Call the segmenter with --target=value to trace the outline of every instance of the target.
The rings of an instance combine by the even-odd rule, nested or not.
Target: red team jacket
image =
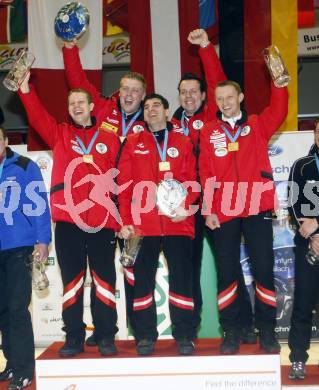
[[[65,123],[57,124],[56,120],[48,114],[42,105],[32,86],[30,93],[24,94],[18,92],[27,112],[29,123],[41,136],[53,151],[53,167],[51,180],[50,201],[53,221],[64,221],[94,228],[98,227],[118,229],[118,224],[115,219],[116,213],[113,202],[108,194],[112,195],[115,191],[113,180],[106,173],[110,168],[114,168],[120,145],[118,137],[110,131],[99,129],[97,125],[85,128]],[[94,135],[99,130],[98,134],[90,153],[93,157],[94,163],[87,163],[83,161],[83,154],[76,136],[81,138],[86,147]],[[72,164],[76,164],[75,168],[68,171]],[[81,208],[76,206],[80,204]]]
[[[218,57],[212,44],[211,43],[205,48],[200,48],[199,53],[204,69],[207,86],[207,103],[200,108],[189,120],[189,135],[196,147],[199,141],[199,135],[205,123],[216,118],[217,106],[215,100],[215,87],[217,83],[226,79],[226,77],[222,68]],[[174,114],[171,121],[173,124],[175,132],[183,133],[181,121],[182,113],[185,110],[181,107],[179,107]]]
[[[119,198],[120,212],[124,225],[134,225],[136,229],[140,230],[142,235],[149,236],[175,235],[194,236],[194,216],[189,216],[184,221],[178,222],[172,222],[170,218],[159,214],[158,209],[154,206],[146,213],[140,213],[140,222],[133,218],[140,196],[142,208],[146,205],[147,191],[137,191],[137,183],[148,181],[156,185],[162,180],[167,172],[163,172],[159,170],[159,165],[160,159],[155,140],[150,131],[146,130],[138,134],[128,136],[123,147],[118,167],[120,171],[118,178],[118,184],[121,185],[132,180],[132,184],[124,191],[119,194]],[[173,178],[181,182],[190,181],[196,181],[196,175],[195,166],[196,162],[193,150],[193,146],[189,138],[169,130],[168,146],[167,149],[167,160],[170,164],[170,173]],[[199,192],[195,192],[188,188],[188,195],[185,204],[186,209],[199,197]],[[148,193],[154,204],[155,196],[155,191]]]
[[[70,88],[82,88],[89,92],[92,96],[94,104],[93,115],[97,118],[97,123],[101,123],[100,127],[113,132],[118,136],[122,136],[122,118],[119,104],[116,98],[104,98],[100,93],[88,80],[80,62],[79,51],[78,47],[76,46],[71,49],[64,48],[62,49],[66,75]],[[132,125],[127,134],[133,134],[145,130],[145,124],[143,120],[143,114],[142,112]]]
[[[204,192],[203,207],[203,214],[208,215],[216,213],[221,223],[237,217],[244,217],[273,209],[275,193],[273,184],[272,171],[268,155],[268,143],[271,137],[283,122],[287,114],[288,108],[288,97],[287,88],[277,88],[272,84],[270,104],[260,115],[252,115],[248,117],[243,111],[243,118],[237,122],[234,131],[229,124],[219,119],[207,123],[201,132],[200,141],[199,171],[202,188]],[[228,146],[230,142],[221,126],[225,126],[233,136],[240,125],[241,131],[238,141],[239,151],[228,151]],[[211,178],[215,178],[216,184],[207,182]],[[266,185],[261,192],[261,186]]]

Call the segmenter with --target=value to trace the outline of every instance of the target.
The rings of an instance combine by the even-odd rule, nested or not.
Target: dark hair
[[[8,139],[7,133],[5,129],[2,127],[0,127],[0,130],[2,134],[4,139]]]
[[[230,80],[225,80],[218,83],[217,84],[215,88],[215,90],[220,87],[231,86],[233,86],[238,93],[238,94],[242,93],[241,87],[240,86],[237,82]]]
[[[86,95],[87,99],[89,104],[91,104],[93,101],[91,93],[84,89],[80,88],[74,88],[70,90],[67,97],[67,98],[69,102],[69,98],[71,94],[76,93],[82,93]]]
[[[169,104],[167,99],[161,95],[156,93],[153,93],[146,95],[143,101],[143,105],[145,105],[146,101],[153,99],[159,99],[162,103],[165,109],[167,109],[169,108]]]
[[[183,81],[188,80],[195,80],[199,83],[200,89],[200,90],[202,93],[206,92],[207,88],[205,80],[204,80],[200,78],[196,75],[192,73],[185,73],[180,80],[180,81],[178,85],[178,91],[180,91],[180,86]]]

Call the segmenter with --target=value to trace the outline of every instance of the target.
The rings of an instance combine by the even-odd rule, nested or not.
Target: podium
[[[99,353],[97,347],[85,347],[85,352],[73,358],[59,358],[58,351],[63,343],[53,343],[36,361],[36,389],[41,390],[85,390],[106,389],[125,390],[129,389],[148,390],[216,390],[281,390],[280,363],[280,354],[268,355],[262,354],[258,344],[241,346],[240,354],[222,357],[219,353],[220,339],[200,339],[196,344],[196,353],[191,356],[178,356],[175,340],[161,340],[157,341],[154,355],[147,357],[141,357],[136,354],[134,341],[120,341],[116,342],[119,353],[114,357],[102,357]]]

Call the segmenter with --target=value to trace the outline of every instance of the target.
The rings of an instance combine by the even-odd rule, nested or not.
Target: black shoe
[[[249,326],[245,326],[241,329],[240,334],[240,339],[243,344],[256,344],[257,342],[257,336],[253,327]]]
[[[181,340],[176,340],[178,351],[180,355],[191,355],[194,353],[195,349],[194,343],[191,340],[187,339],[179,339]]]
[[[270,353],[275,354],[280,352],[280,345],[277,340],[274,331],[264,330],[260,330],[259,341],[261,347],[266,353]]]
[[[220,350],[221,354],[225,355],[229,355],[237,353],[239,349],[240,342],[240,338],[239,331],[237,330],[229,330],[224,332],[224,338],[220,346]]]
[[[71,338],[67,338],[67,339],[64,345],[60,348],[59,353],[60,357],[71,357],[76,355],[82,352],[84,352],[84,342],[77,339]]]
[[[153,340],[145,339],[141,339],[143,340],[138,341],[136,348],[138,355],[145,356],[151,355],[154,353],[154,349],[155,343]]]
[[[305,379],[306,371],[304,362],[299,361],[297,362],[292,362],[292,366],[291,366],[288,378],[292,380],[298,379],[302,379],[301,380]]]
[[[0,381],[7,381],[11,379],[12,379],[13,375],[13,370],[10,368],[5,368],[5,370],[0,373]]]
[[[116,355],[117,353],[117,349],[115,345],[113,340],[103,339],[98,342],[98,348],[101,355],[105,356],[109,356]]]
[[[9,390],[17,390],[22,389],[30,385],[31,385],[32,379],[27,377],[13,377],[7,388]]]
[[[98,345],[96,339],[94,331],[91,336],[90,336],[86,339],[85,344],[90,347],[94,347]]]

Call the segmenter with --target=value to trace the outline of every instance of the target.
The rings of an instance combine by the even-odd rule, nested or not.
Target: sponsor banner
[[[128,36],[124,34],[120,34],[109,37],[103,37],[103,65],[116,64],[130,64],[130,41]]]
[[[294,162],[299,158],[308,154],[310,148],[313,143],[313,131],[303,131],[301,132],[292,132],[278,133],[272,139],[269,145],[268,150],[276,187],[276,193],[279,207],[277,211],[278,219],[273,219],[273,228],[274,236],[273,245],[275,261],[274,268],[275,284],[277,307],[277,322],[276,331],[280,339],[287,339],[290,328],[290,320],[293,304],[294,280],[294,244],[293,239],[295,234],[287,218],[288,213],[287,192],[287,186],[290,170]],[[254,305],[254,292],[253,281],[247,248],[242,243],[241,252],[241,262],[246,283],[251,299],[252,305]],[[312,337],[318,337],[318,321],[315,314],[314,316],[312,332]]]
[[[27,49],[27,42],[23,43],[19,43],[13,44],[14,43],[0,45],[0,71],[4,70],[8,70],[11,69],[13,63],[15,62],[22,50]]]
[[[299,29],[298,32],[298,56],[318,56],[319,52],[319,27],[315,27],[313,28]]]

